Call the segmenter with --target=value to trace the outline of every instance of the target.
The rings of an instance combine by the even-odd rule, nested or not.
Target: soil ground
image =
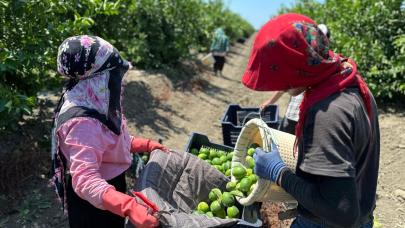
[[[195,70],[195,66],[191,65],[185,68],[180,75],[171,76],[171,72],[161,73],[132,70],[126,78],[124,108],[131,134],[162,141],[168,148],[183,150],[192,132],[198,132],[209,136],[210,140],[217,143],[222,143],[222,133],[220,120],[229,104],[238,104],[244,107],[256,107],[271,95],[271,93],[250,91],[239,82],[245,68],[250,50],[252,39],[243,44],[236,44],[232,49],[225,66],[223,76],[215,76],[207,69]],[[403,104],[395,105],[381,104],[380,117],[381,139],[381,156],[377,206],[375,214],[383,227],[405,228],[405,155],[405,109]],[[25,181],[19,188],[18,192],[23,192],[14,198],[13,202],[0,218],[0,227],[67,227],[67,221],[60,211],[53,189],[47,187],[47,179],[44,174],[38,174]],[[280,205],[265,203],[262,210],[266,223],[272,227],[287,227],[288,222],[277,221],[275,212],[279,210]],[[277,103],[280,108],[280,114],[284,114],[289,97],[285,94]],[[8,202],[2,196],[0,202]]]

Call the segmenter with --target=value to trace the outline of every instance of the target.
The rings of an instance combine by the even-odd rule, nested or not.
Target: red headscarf
[[[360,76],[357,72],[357,65],[353,60],[344,58],[329,49],[329,40],[317,26],[313,20],[303,15],[291,13],[287,13],[276,17],[272,19],[263,26],[258,33],[254,43],[253,48],[246,71],[242,78],[242,83],[250,89],[261,91],[278,91],[287,90],[293,88],[303,87],[307,88],[302,102],[300,106],[300,114],[295,134],[296,134],[298,141],[302,134],[303,125],[307,111],[316,103],[324,99],[334,93],[342,91],[349,86],[357,85],[366,107],[369,118],[371,117],[371,97],[367,86]]]

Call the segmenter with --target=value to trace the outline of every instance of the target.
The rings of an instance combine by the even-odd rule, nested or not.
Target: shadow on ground
[[[153,130],[161,135],[165,135],[171,130],[177,133],[182,133],[186,132],[185,129],[179,127],[173,124],[171,118],[166,118],[158,112],[167,112],[171,113],[171,117],[174,116],[188,120],[187,117],[180,114],[178,111],[174,110],[169,106],[163,102],[162,102],[151,93],[151,89],[145,83],[141,81],[131,81],[126,86],[124,98],[124,110],[126,118],[130,121],[134,123],[137,128],[140,129],[145,126],[149,126]]]
[[[405,117],[405,104],[403,101],[403,99],[398,99],[398,101],[396,102],[389,101],[377,100],[377,104],[380,114],[395,114],[400,116],[401,117]]]

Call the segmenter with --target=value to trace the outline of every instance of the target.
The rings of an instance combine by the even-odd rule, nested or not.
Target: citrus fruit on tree
[[[230,177],[231,175],[231,169],[229,169],[225,171],[225,176]]]

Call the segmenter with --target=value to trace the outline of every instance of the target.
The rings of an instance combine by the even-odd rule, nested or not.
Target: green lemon
[[[212,159],[212,164],[215,165],[221,165],[222,163],[220,159],[220,158],[215,157],[215,158]]]
[[[198,156],[199,158],[203,160],[207,159],[207,155],[204,153],[200,153]]]
[[[206,212],[206,215],[211,218],[214,217],[213,213],[211,211],[207,211],[209,212]]]
[[[141,159],[146,163],[148,162],[149,158],[149,156],[147,155],[142,155]]]
[[[202,154],[206,154],[208,156],[210,151],[209,150],[209,149],[202,147],[201,146],[199,153]]]
[[[254,152],[255,152],[255,148],[249,148],[247,152],[247,153],[249,156],[253,156]]]
[[[233,206],[235,202],[235,198],[234,197],[231,193],[227,192],[224,192],[222,195],[222,201],[221,201],[224,206],[228,207]]]
[[[236,189],[237,182],[228,182],[226,185],[226,189],[229,191],[231,191]]]
[[[221,164],[225,163],[227,160],[227,159],[226,155],[224,155],[220,156],[220,158]]]
[[[225,176],[230,177],[231,175],[231,169],[229,169],[225,171]]]
[[[209,209],[209,205],[205,202],[200,202],[197,207],[198,210],[204,212],[204,213],[208,212],[210,208]]]
[[[193,214],[198,215],[206,214],[204,212],[197,210],[198,211],[194,211]]]
[[[196,148],[192,148],[191,151],[192,154],[197,155],[199,154],[199,152]]]
[[[239,209],[235,206],[231,206],[233,207],[228,207],[226,210],[226,214],[227,214],[229,218],[238,218],[239,216]]]
[[[252,184],[252,181],[247,177],[243,178],[240,182],[240,186],[238,190],[242,191],[243,192],[247,192],[249,191]]]
[[[219,201],[216,200],[212,202],[210,206],[211,212],[213,212],[216,216],[216,213],[220,211],[222,209],[223,209]]]
[[[251,193],[252,191],[253,193],[253,191],[256,186],[256,184],[252,184],[247,194],[248,195],[252,194]]]
[[[244,197],[244,193],[238,190],[234,190],[230,192],[232,195],[240,197]]]
[[[209,194],[209,198],[211,202],[215,201],[221,198],[222,194],[220,189],[216,188],[215,188],[211,190]]]
[[[230,218],[238,218],[239,216],[239,209],[235,206],[230,206],[232,207],[228,207],[227,210],[227,216]]]
[[[246,156],[245,160],[248,167],[249,168],[253,169],[254,167],[254,159],[250,156]]]
[[[253,184],[257,182],[258,178],[259,177],[255,174],[252,174],[249,176],[248,177],[251,181]]]
[[[240,182],[237,182],[236,189],[237,190],[239,190],[240,186]]]
[[[226,162],[222,164],[223,168],[225,171],[231,168],[231,162],[230,161],[226,161]]]
[[[376,217],[374,217],[373,222],[373,227],[378,228],[382,228],[383,227],[381,223],[378,221]]]
[[[246,169],[246,176],[249,176],[253,174],[253,170],[249,168],[250,169]]]
[[[213,214],[216,216],[220,218],[225,219],[226,217],[226,213],[224,208],[221,208],[220,210]]]
[[[219,150],[218,153],[218,157],[226,156],[226,152],[221,150]]]
[[[213,165],[215,169],[216,168],[218,171],[223,172],[223,169],[221,165]]]
[[[209,152],[209,158],[212,159],[218,157],[218,152],[214,149],[210,149]]]
[[[232,160],[234,153],[235,152],[230,152],[225,156],[227,156],[227,160],[229,161],[233,161]]]
[[[246,175],[246,171],[244,167],[240,166],[236,166],[232,168],[232,173],[235,178],[240,179],[244,178]]]

